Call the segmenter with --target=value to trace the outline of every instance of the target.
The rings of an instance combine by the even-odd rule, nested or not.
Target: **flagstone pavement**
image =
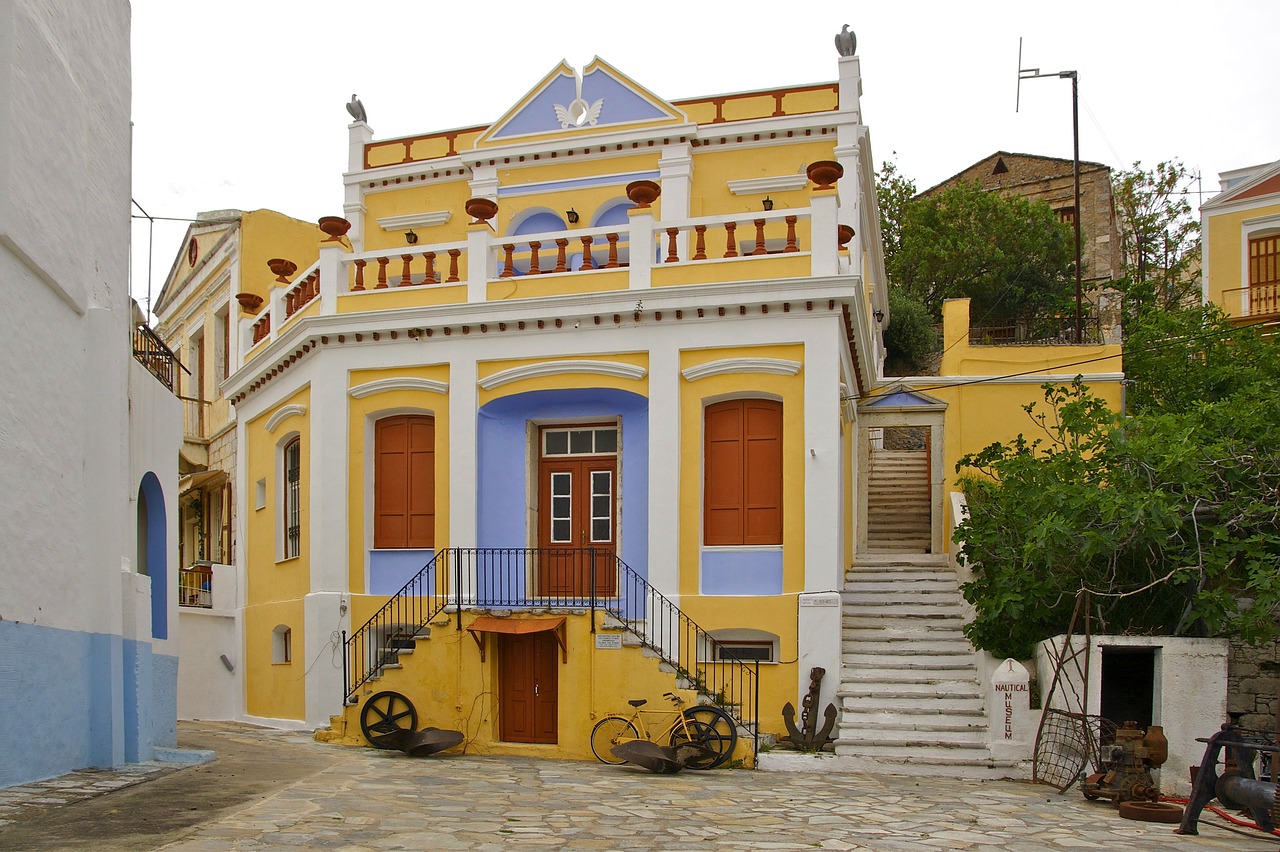
[[[1280,838],[1239,830],[1209,812],[1201,819],[1199,836],[1175,836],[1173,826],[1122,820],[1112,806],[1026,782],[723,770],[665,775],[589,762],[447,753],[428,758],[411,758],[399,753],[315,743],[309,735],[223,723],[182,723],[180,745],[215,749],[219,759],[194,767],[155,763],[112,771],[84,771],[43,782],[0,790],[0,849],[288,850],[325,848],[345,850],[559,848],[591,850],[929,850],[1259,850],[1280,848]]]

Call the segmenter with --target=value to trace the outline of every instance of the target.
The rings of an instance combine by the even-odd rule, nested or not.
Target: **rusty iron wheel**
[[[700,745],[714,753],[714,757],[707,761],[698,760],[689,764],[689,768],[698,769],[714,769],[725,763],[733,754],[738,738],[736,722],[724,709],[713,705],[699,705],[685,709],[684,716],[691,722],[698,722],[706,726],[706,730],[699,729],[701,741]]]
[[[1160,823],[1177,823],[1181,821],[1183,814],[1183,808],[1177,805],[1159,802],[1139,801],[1128,801],[1119,804],[1119,815],[1123,818],[1142,821]]]
[[[361,730],[370,744],[377,748],[390,749],[399,747],[399,740],[404,734],[416,731],[417,715],[413,704],[407,697],[400,693],[392,691],[383,691],[372,696],[365,702],[360,715]]]

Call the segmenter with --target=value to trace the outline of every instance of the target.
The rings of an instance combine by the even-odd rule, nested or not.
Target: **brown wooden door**
[[[615,592],[615,565],[617,492],[616,457],[597,458],[544,458],[540,465],[539,512],[539,543],[543,551],[539,558],[538,593],[543,596],[585,597],[590,594],[592,565],[589,549],[595,549],[596,595],[612,596]]]
[[[501,635],[499,665],[499,719],[500,739],[507,742],[558,743],[558,677],[559,647],[553,634],[548,631],[523,635]]]

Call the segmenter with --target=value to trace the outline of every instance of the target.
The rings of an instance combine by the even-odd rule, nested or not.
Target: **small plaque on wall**
[[[610,649],[614,650],[621,649],[622,645],[622,635],[617,633],[611,634],[597,633],[595,636],[595,649]]]

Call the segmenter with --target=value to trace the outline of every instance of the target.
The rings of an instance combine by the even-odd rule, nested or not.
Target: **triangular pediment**
[[[1280,193],[1280,160],[1260,168],[1249,178],[1240,182],[1206,202],[1202,207],[1211,208],[1220,206],[1233,202]]]
[[[922,409],[935,408],[946,408],[947,404],[943,401],[935,397],[913,389],[903,383],[896,383],[886,389],[881,393],[859,404],[859,409],[863,410],[872,409],[880,409],[917,408]]]
[[[683,112],[639,85],[597,57],[578,74],[564,60],[477,140],[476,148],[559,135],[580,135],[626,128],[680,124],[688,121]]]

